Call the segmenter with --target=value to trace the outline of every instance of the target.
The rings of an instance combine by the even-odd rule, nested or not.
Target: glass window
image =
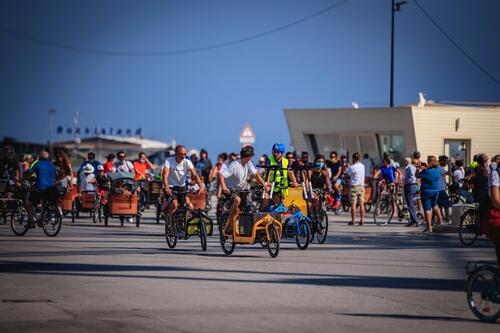
[[[379,144],[381,152],[380,153],[382,154],[386,152],[390,153],[392,158],[396,161],[401,163],[404,157],[404,140],[403,135],[384,135],[380,134],[379,137]]]

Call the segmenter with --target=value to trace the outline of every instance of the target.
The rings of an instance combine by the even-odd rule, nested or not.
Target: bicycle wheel
[[[198,226],[199,230],[199,234],[201,245],[202,251],[206,251],[207,249],[207,235],[205,222],[202,220],[200,220],[200,222]]]
[[[23,206],[21,205],[20,205],[13,211],[12,212],[10,221],[12,230],[16,236],[21,236],[25,235],[29,228],[28,227],[28,222],[27,213]]]
[[[487,322],[495,322],[500,316],[500,274],[497,268],[486,266],[488,267],[480,267],[470,274],[467,283],[466,292],[467,290],[467,299],[470,309],[479,320]]]
[[[177,237],[175,236],[176,232],[174,225],[165,219],[165,234],[166,242],[169,248],[174,249],[177,243]]]
[[[474,209],[469,209],[462,215],[460,219],[459,232],[459,238],[463,245],[468,246],[472,245],[476,241],[478,237],[480,228],[476,210]]]
[[[300,250],[304,250],[308,247],[310,240],[310,230],[309,225],[305,219],[301,219],[301,220],[297,222],[297,228],[295,236],[295,238],[297,246]]]
[[[326,240],[328,231],[328,217],[325,211],[321,210],[318,217],[316,228],[316,236],[319,244],[323,244]]]
[[[232,236],[226,237],[224,234],[224,230],[228,221],[229,213],[225,212],[220,218],[219,227],[219,233],[220,241],[223,252],[227,255],[228,255],[232,254],[235,248],[235,244],[232,239]]]
[[[59,232],[61,228],[62,224],[62,214],[56,209],[46,208],[42,213],[41,219],[42,223],[42,228],[45,234],[50,237],[56,237]]]
[[[268,244],[267,248],[270,256],[274,258],[278,256],[280,247],[280,239],[278,229],[273,223],[269,228],[269,234],[270,240],[266,243]]]

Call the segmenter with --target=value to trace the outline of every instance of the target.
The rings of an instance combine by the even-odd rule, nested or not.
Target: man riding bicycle
[[[30,194],[26,203],[26,207],[28,218],[28,227],[31,228],[35,227],[35,223],[33,215],[33,209],[41,200],[46,198],[55,188],[56,176],[56,168],[49,160],[49,153],[46,151],[40,151],[38,159],[39,160],[29,171],[30,174],[34,173],[36,176],[36,181],[34,190]]]
[[[231,191],[240,191],[248,188],[248,177],[253,178],[266,189],[266,184],[255,168],[252,162],[252,159],[254,155],[254,150],[252,146],[244,146],[240,152],[240,159],[234,161],[224,170],[218,175],[222,190],[224,194],[229,195]],[[228,221],[226,225],[226,232],[232,232],[232,226],[235,219],[239,212],[239,206],[241,202],[241,199],[237,193],[233,193],[231,197],[232,201]]]
[[[292,187],[298,187],[299,185],[295,176],[294,172],[292,172],[288,159],[284,158],[283,155],[285,151],[285,146],[280,143],[275,143],[272,148],[272,155],[266,161],[266,166],[278,166],[281,168],[278,170],[269,170],[268,178],[270,182],[274,182],[278,185],[274,187],[274,192],[272,195],[273,202],[276,204],[280,203],[284,196],[288,194],[289,180],[289,177],[292,182]]]
[[[175,155],[167,158],[164,163],[163,168],[161,173],[165,199],[171,198],[174,195],[173,190],[174,187],[187,187],[186,182],[188,175],[200,187],[200,193],[205,193],[206,189],[201,179],[197,174],[193,164],[190,160],[186,159],[187,151],[185,147],[179,144],[175,149]],[[179,205],[177,198],[173,197],[169,204],[162,206],[166,220],[168,221],[172,215],[177,209]],[[191,205],[189,198],[186,196],[186,204]],[[164,201],[168,204],[168,200]]]

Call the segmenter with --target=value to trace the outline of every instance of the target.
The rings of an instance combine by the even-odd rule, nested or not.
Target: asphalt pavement
[[[465,263],[474,260],[494,260],[494,250],[486,239],[481,239],[472,247],[463,247],[455,234],[424,234],[417,228],[406,228],[400,223],[379,227],[367,220],[366,226],[348,226],[349,215],[330,216],[329,235],[325,244],[314,243],[305,251],[299,251],[293,241],[284,240],[278,258],[270,258],[267,251],[260,246],[238,246],[231,256],[224,255],[216,235],[209,238],[207,251],[202,253],[198,237],[179,242],[174,250],[167,247],[163,233],[163,224],[157,225],[150,210],[146,213],[139,228],[126,222],[122,228],[118,220],[111,220],[109,228],[93,223],[85,214],[74,223],[65,218],[60,235],[54,238],[46,237],[40,229],[32,229],[23,237],[15,237],[8,225],[0,224],[0,331],[5,332],[219,332],[440,332],[492,332],[499,329],[498,324],[485,324],[478,321],[468,309],[465,292]]]

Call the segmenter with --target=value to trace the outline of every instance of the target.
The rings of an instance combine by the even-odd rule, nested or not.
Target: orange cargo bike
[[[59,205],[61,209],[64,216],[68,216],[68,214],[71,218],[71,220],[74,224],[76,218],[78,214],[77,205],[76,201],[78,197],[78,190],[77,186],[72,186],[64,195],[64,197],[60,200]]]
[[[282,233],[282,224],[268,212],[262,213],[252,211],[251,206],[248,199],[249,195],[254,190],[245,190],[237,192],[233,191],[231,193],[238,193],[241,199],[240,212],[233,221],[228,221],[229,216],[229,212],[225,212],[221,217],[219,227],[220,241],[223,252],[227,255],[233,254],[236,244],[241,245],[252,245],[258,243],[267,248],[270,256],[274,258],[278,256],[280,247],[280,240]],[[232,226],[226,228],[227,223],[232,223]]]
[[[109,218],[119,218],[122,226],[123,226],[125,219],[129,219],[131,218],[135,219],[136,225],[139,228],[141,213],[140,215],[138,204],[139,200],[137,190],[137,185],[135,181],[133,173],[129,172],[118,172],[118,173],[107,174],[111,181],[111,187],[109,192],[107,204],[104,208],[104,219],[105,227],[108,227]]]

